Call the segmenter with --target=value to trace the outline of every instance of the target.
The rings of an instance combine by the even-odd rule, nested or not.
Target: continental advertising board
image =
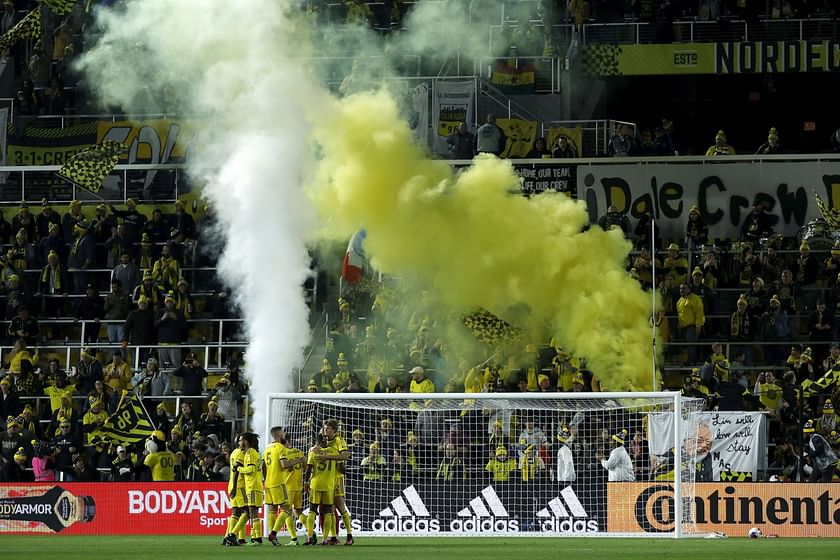
[[[777,535],[781,537],[840,537],[840,484],[785,483],[696,483],[696,496],[690,512],[699,532],[721,532],[731,536],[746,536],[750,527],[758,527],[766,535]],[[635,533],[657,533],[674,531],[674,502],[673,489],[670,484],[652,483],[608,483],[608,528],[610,532]]]
[[[591,45],[583,49],[581,58],[584,70],[588,74],[602,76],[637,75],[726,74],[798,73],[807,72],[840,72],[840,40],[805,41],[796,40],[792,41],[753,41],[704,43],[605,45]]]

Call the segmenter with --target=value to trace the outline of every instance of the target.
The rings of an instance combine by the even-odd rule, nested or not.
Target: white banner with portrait
[[[697,481],[737,481],[756,480],[758,472],[767,468],[766,430],[765,416],[757,412],[703,412],[692,414],[684,423],[684,456],[695,456],[698,467]],[[674,439],[673,417],[671,413],[655,413],[648,416],[648,438],[650,454],[659,457],[666,457],[672,452]]]

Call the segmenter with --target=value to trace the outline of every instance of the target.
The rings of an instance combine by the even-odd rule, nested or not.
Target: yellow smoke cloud
[[[518,187],[518,179],[508,162],[480,156],[471,167],[455,175],[447,163],[429,160],[398,115],[395,103],[385,92],[355,94],[324,108],[323,117],[315,123],[315,137],[319,140],[322,157],[310,192],[331,234],[346,236],[363,226],[368,232],[365,248],[375,267],[388,274],[407,277],[433,288],[442,303],[457,313],[481,306],[503,317],[514,304],[529,308],[528,328],[533,336],[545,326],[571,351],[586,358],[592,370],[609,390],[650,389],[651,363],[650,299],[626,273],[624,264],[630,246],[617,231],[604,232],[597,228],[581,233],[588,220],[584,204],[561,195],[545,195],[529,199],[510,193]]]

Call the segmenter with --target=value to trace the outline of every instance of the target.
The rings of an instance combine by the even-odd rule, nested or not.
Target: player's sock
[[[226,534],[227,535],[234,533],[234,528],[239,518],[237,515],[231,515],[228,520],[228,522]]]
[[[252,539],[261,539],[263,535],[262,534],[262,523],[261,519],[256,519],[252,521],[251,536]]]
[[[312,537],[315,533],[314,528],[315,524],[316,512],[311,510],[306,519],[305,524],[307,536]]]
[[[289,514],[286,520],[286,526],[292,539],[297,539],[297,533],[295,520],[293,515]]]
[[[275,522],[277,515],[275,510],[273,506],[269,506],[267,518],[268,522],[267,523],[267,528],[270,530],[274,530]]]
[[[248,514],[242,514],[239,518],[232,532],[237,535],[240,540],[245,538],[245,527],[247,523],[248,519]]]
[[[335,518],[331,513],[326,515],[325,514],[324,525],[322,531],[325,538],[335,536]]]
[[[341,514],[341,516],[347,535],[352,535],[352,527],[351,523],[352,521],[351,516],[348,510]]]
[[[276,518],[272,524],[271,527],[273,531],[278,532],[280,531],[286,522],[286,521],[289,516],[287,512],[281,512]]]

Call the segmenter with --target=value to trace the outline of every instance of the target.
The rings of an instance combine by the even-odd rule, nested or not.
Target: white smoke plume
[[[129,3],[124,9],[103,11],[97,25],[102,34],[97,46],[86,53],[80,64],[88,86],[105,106],[137,114],[160,110],[161,99],[178,104],[180,114],[191,115],[200,130],[200,142],[191,152],[191,174],[204,184],[203,193],[213,206],[228,242],[218,267],[245,317],[243,332],[249,343],[245,360],[256,412],[250,428],[263,432],[265,394],[296,389],[292,374],[308,341],[308,311],[301,288],[310,271],[305,237],[314,228],[315,214],[302,189],[302,178],[312,165],[307,114],[322,93],[313,87],[291,55],[301,55],[301,47],[295,44],[295,26],[283,1],[255,0],[239,3],[199,0],[146,0]]]

